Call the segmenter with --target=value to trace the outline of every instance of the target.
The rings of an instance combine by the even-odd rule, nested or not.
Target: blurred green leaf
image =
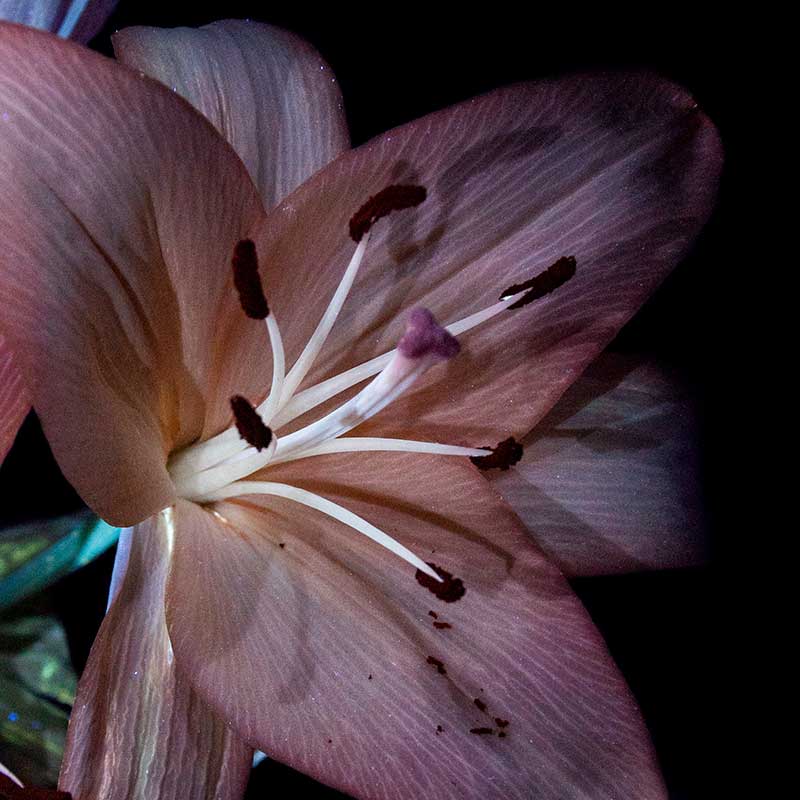
[[[0,614],[0,759],[25,782],[55,786],[64,746],[69,710],[74,700],[77,678],[71,666],[65,634],[50,606],[47,595],[40,595]]]
[[[119,529],[112,527],[87,511],[46,521],[22,525],[0,531],[0,612],[42,590],[67,574],[89,563],[115,543],[119,535]]]

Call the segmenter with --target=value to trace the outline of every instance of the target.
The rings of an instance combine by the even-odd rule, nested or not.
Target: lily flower
[[[340,100],[329,69],[309,47],[286,33],[254,23],[226,22],[195,31],[124,30],[114,44],[123,66],[54,38],[9,25],[0,31],[0,181],[0,296],[3,326],[59,466],[92,510],[123,531],[110,608],[79,686],[60,785],[80,798],[240,797],[254,747],[356,797],[663,797],[664,790],[641,717],[602,640],[557,568],[533,545],[520,521],[476,467],[507,466],[519,453],[509,438],[531,430],[686,251],[712,208],[721,159],[717,132],[684,91],[650,75],[588,75],[503,89],[401,127],[349,151]],[[21,67],[20,52],[35,52],[36,70]]]

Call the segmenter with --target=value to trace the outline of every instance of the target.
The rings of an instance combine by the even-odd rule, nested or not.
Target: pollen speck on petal
[[[428,664],[434,666],[439,674],[444,675],[448,673],[442,661],[434,656],[428,656],[426,660]]]

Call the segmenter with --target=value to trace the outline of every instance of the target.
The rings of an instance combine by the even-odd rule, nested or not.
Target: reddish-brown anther
[[[427,562],[430,567],[438,574],[442,581],[438,582],[428,575],[419,570],[416,571],[415,576],[418,583],[429,590],[439,599],[448,603],[454,602],[461,599],[464,595],[466,590],[464,586],[463,581],[459,578],[454,578],[452,574],[441,568],[431,562]]]
[[[260,451],[268,447],[272,439],[272,430],[266,426],[255,408],[242,395],[236,395],[231,398],[230,402],[234,417],[236,427],[241,437],[250,445]]]
[[[397,185],[388,186],[367,200],[352,217],[349,224],[350,236],[354,241],[359,242],[376,221],[386,216],[393,211],[401,210],[417,206],[427,198],[427,191],[424,186],[412,185]]]
[[[501,301],[521,292],[526,291],[525,295],[515,302],[508,306],[508,310],[518,309],[554,291],[573,277],[576,271],[576,260],[574,256],[560,258],[543,272],[525,282],[508,287],[500,296]]]
[[[484,456],[474,456],[470,457],[470,461],[481,470],[498,469],[505,471],[520,461],[523,454],[523,446],[512,437],[502,441],[495,447],[486,447],[492,450],[491,454]]]
[[[238,241],[234,249],[232,260],[232,265],[234,285],[238,293],[242,308],[247,316],[253,319],[265,319],[270,313],[259,274],[259,268],[257,254],[254,242],[249,239]]]

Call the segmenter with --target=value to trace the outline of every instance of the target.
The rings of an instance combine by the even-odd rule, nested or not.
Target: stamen
[[[296,455],[273,459],[271,463],[275,464],[285,461],[335,453],[352,452],[410,452],[449,456],[476,457],[491,455],[492,450],[480,448],[473,448],[429,442],[391,438],[369,437],[357,437],[353,436],[334,439],[323,443],[312,448],[306,449]]]
[[[250,446],[214,466],[195,473],[172,475],[178,496],[199,503],[206,503],[211,493],[253,474],[272,461],[279,441],[278,437],[273,435],[270,443],[265,451],[257,452]]]
[[[411,386],[415,380],[436,362],[450,357],[457,352],[458,346],[451,336],[438,325],[428,310],[418,309],[410,314],[406,330],[389,364],[363,389],[354,397],[321,419],[282,438],[276,452],[276,459],[284,460],[328,440],[342,435],[379,412]]]
[[[512,436],[500,442],[495,448],[486,448],[492,451],[490,455],[469,457],[470,459],[480,470],[497,469],[505,471],[515,464],[519,462],[523,454],[523,447]]]
[[[272,439],[272,430],[266,426],[255,408],[242,395],[234,395],[230,401],[231,407],[234,415],[236,427],[241,437],[250,445],[256,448],[259,452],[268,447]]]
[[[426,187],[415,185],[390,185],[368,199],[364,204],[352,217],[349,224],[350,235],[355,242],[360,242],[362,238],[378,220],[386,216],[393,211],[406,209],[421,204],[427,197]]]
[[[288,499],[319,511],[346,524],[381,545],[425,574],[434,586],[443,581],[436,572],[411,551],[387,534],[347,509],[325,498],[303,489],[280,483],[256,481],[242,481],[233,483],[209,494],[207,501],[212,502],[250,494],[258,494],[278,496]]]
[[[373,376],[386,366],[394,355],[395,351],[389,351],[331,378],[327,379],[296,394],[284,404],[273,420],[276,428],[281,427],[339,393]],[[569,264],[556,267],[562,262],[572,262],[572,274],[574,274],[574,257],[560,259],[546,271],[530,281],[510,287],[502,295],[503,299],[490,306],[473,313],[453,323],[448,324],[445,328],[451,335],[458,336],[491,319],[506,309],[519,307],[515,302],[524,301],[524,305],[536,299],[535,292],[529,285],[539,280],[538,291],[545,287],[544,277],[552,268],[557,267],[547,280],[552,282],[559,276],[563,278],[562,283],[569,279]],[[523,287],[515,294],[508,294],[518,287]],[[548,291],[552,291],[557,287],[553,284]],[[548,292],[543,292],[538,296],[543,296]]]
[[[510,310],[518,309],[552,292],[561,286],[574,276],[576,271],[576,260],[574,256],[560,258],[543,272],[525,282],[508,287],[500,296],[500,300],[506,300],[522,292],[526,292],[525,295],[507,307]]]
[[[340,283],[318,325],[305,347],[286,377],[283,386],[279,408],[289,401],[295,391],[313,364],[316,357],[322,348],[332,328],[336,321],[352,286],[364,256],[370,235],[366,235],[359,243],[344,274]]]
[[[396,185],[388,187],[369,199],[350,220],[351,235],[358,244],[356,249],[338,287],[317,327],[300,355],[286,377],[283,386],[278,411],[288,402],[310,369],[316,357],[321,350],[347,298],[362,262],[369,239],[370,228],[376,221],[394,210],[399,210],[417,205],[425,199],[426,191],[422,186],[405,186]]]
[[[272,353],[272,381],[269,394],[264,402],[258,407],[258,411],[266,423],[270,423],[280,404],[285,376],[285,353],[279,328],[274,314],[270,314],[266,322]]]
[[[235,247],[232,259],[232,264],[234,285],[239,295],[241,305],[246,315],[253,319],[265,319],[269,314],[269,310],[259,275],[259,268],[255,245],[249,238],[238,242]]]
[[[276,429],[280,428],[303,414],[345,390],[374,376],[382,370],[391,360],[395,353],[394,349],[335,376],[322,381],[294,395],[280,410],[274,417],[273,422]]]
[[[463,582],[460,578],[454,578],[452,574],[430,561],[427,565],[435,571],[439,582],[432,581],[429,576],[430,572],[418,571],[415,576],[418,583],[433,593],[436,597],[444,602],[451,603],[460,600],[464,595],[466,591]]]

